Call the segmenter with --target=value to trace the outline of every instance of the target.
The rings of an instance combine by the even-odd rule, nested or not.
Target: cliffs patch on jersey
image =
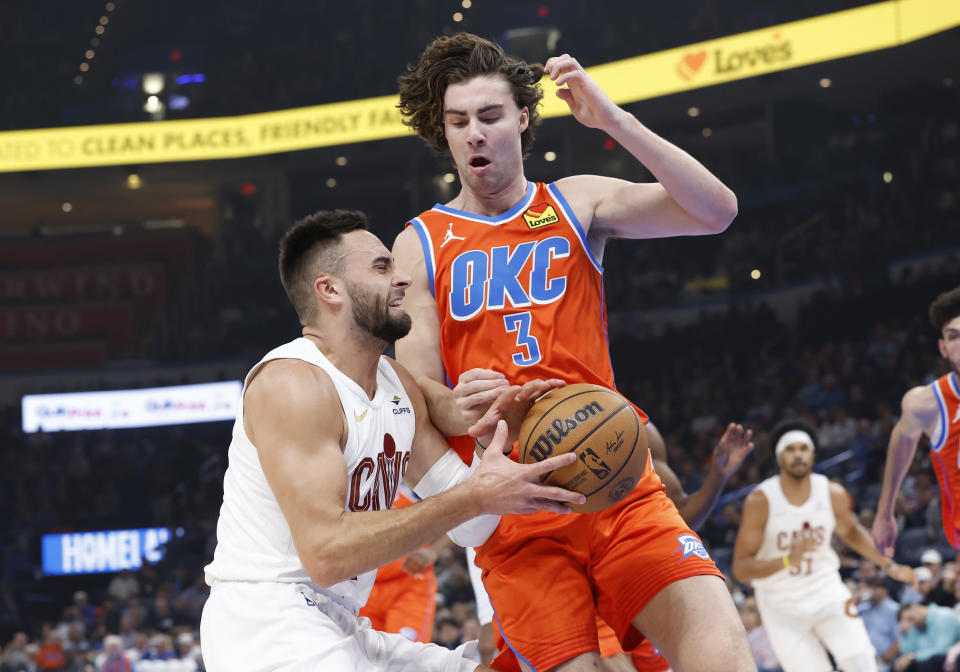
[[[545,203],[539,203],[529,207],[522,215],[529,229],[534,230],[560,221],[552,205]]]

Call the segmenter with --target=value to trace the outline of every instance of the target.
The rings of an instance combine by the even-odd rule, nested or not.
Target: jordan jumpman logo
[[[454,234],[452,228],[454,223],[450,222],[448,229],[440,246],[442,248],[449,242],[453,240],[465,240],[465,237],[458,236]]]

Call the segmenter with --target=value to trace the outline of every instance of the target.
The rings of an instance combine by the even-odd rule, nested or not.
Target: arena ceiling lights
[[[401,122],[396,95],[244,116],[0,132],[0,172],[239,158],[398,137],[411,133]],[[589,68],[589,72],[619,105],[898,46],[960,25],[960,3],[942,0],[889,0],[879,3],[631,58]],[[544,96],[543,117],[558,117],[570,114],[566,104],[553,96]]]

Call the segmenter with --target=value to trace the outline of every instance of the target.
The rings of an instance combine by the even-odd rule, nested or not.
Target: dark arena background
[[[106,637],[117,634],[135,671],[202,669],[198,623],[207,592],[202,567],[211,560],[238,383],[264,352],[299,335],[299,325],[278,281],[277,241],[292,221],[319,209],[360,208],[389,247],[407,218],[458,193],[455,170],[399,124],[395,79],[434,36],[465,30],[496,40],[509,52],[535,62],[568,51],[641,122],[698,158],[738,195],[739,216],[721,236],[614,242],[603,260],[611,351],[619,389],[647,412],[665,437],[669,460],[688,493],[697,490],[709,468],[713,447],[729,421],[754,430],[756,449],[731,480],[701,535],[740,607],[752,605],[750,587],[734,581],[729,567],[743,499],[753,485],[777,471],[769,432],[781,418],[802,417],[819,431],[818,470],[845,485],[868,529],[879,494],[886,449],[904,391],[948,372],[925,312],[935,295],[960,285],[960,10],[955,0],[810,0],[676,0],[670,3],[494,0],[383,2],[77,0],[10,4],[3,10],[0,139],[0,670],[102,670]],[[960,595],[954,553],[941,530],[939,492],[928,452],[922,443],[898,502],[898,561],[918,567],[927,548],[942,556],[932,579],[909,589],[951,607]],[[643,182],[653,178],[613,140],[574,121],[548,89],[546,115],[525,170],[536,181],[589,172]],[[439,584],[433,641],[449,646],[476,636],[472,593],[461,549],[447,549],[434,565]],[[844,552],[841,573],[855,594],[866,599],[866,562]]]

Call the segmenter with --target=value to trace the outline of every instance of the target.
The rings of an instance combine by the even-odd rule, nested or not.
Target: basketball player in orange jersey
[[[615,104],[569,55],[549,59],[543,68],[506,57],[496,44],[462,32],[430,43],[416,66],[399,79],[401,108],[406,121],[436,149],[452,156],[462,185],[457,197],[414,218],[396,240],[393,254],[413,274],[406,300],[415,324],[409,336],[397,342],[397,356],[427,386],[428,394],[450,395],[441,385],[476,367],[500,371],[512,382],[553,378],[615,387],[607,344],[601,261],[606,239],[708,234],[724,231],[736,214],[736,196],[696,160],[656,135]],[[679,672],[756,670],[746,636],[718,569],[663,492],[662,484],[649,465],[638,483],[602,513],[506,517],[476,555],[505,642],[492,666],[499,670],[596,670],[599,665],[596,612],[613,627],[624,649],[631,650],[644,632]],[[522,159],[532,146],[542,72],[548,73],[579,123],[602,130],[630,151],[660,182],[644,184],[591,175],[572,176],[549,185],[526,180]]]
[[[433,567],[438,556],[453,543],[445,534],[436,540],[406,557],[398,559],[378,569],[374,585],[366,604],[360,609],[359,616],[370,618],[373,629],[385,632],[401,634],[412,641],[431,642],[436,607],[437,583]],[[405,508],[420,499],[401,482],[392,508]]]
[[[912,461],[921,435],[929,439],[932,459],[941,489],[941,504],[944,533],[950,544],[960,550],[960,433],[960,332],[960,286],[938,296],[929,307],[929,319],[939,335],[938,343],[940,354],[950,363],[950,372],[928,385],[911,388],[903,397],[901,415],[890,436],[882,490],[872,531],[878,550],[892,556],[898,531],[894,513],[895,498]]]

